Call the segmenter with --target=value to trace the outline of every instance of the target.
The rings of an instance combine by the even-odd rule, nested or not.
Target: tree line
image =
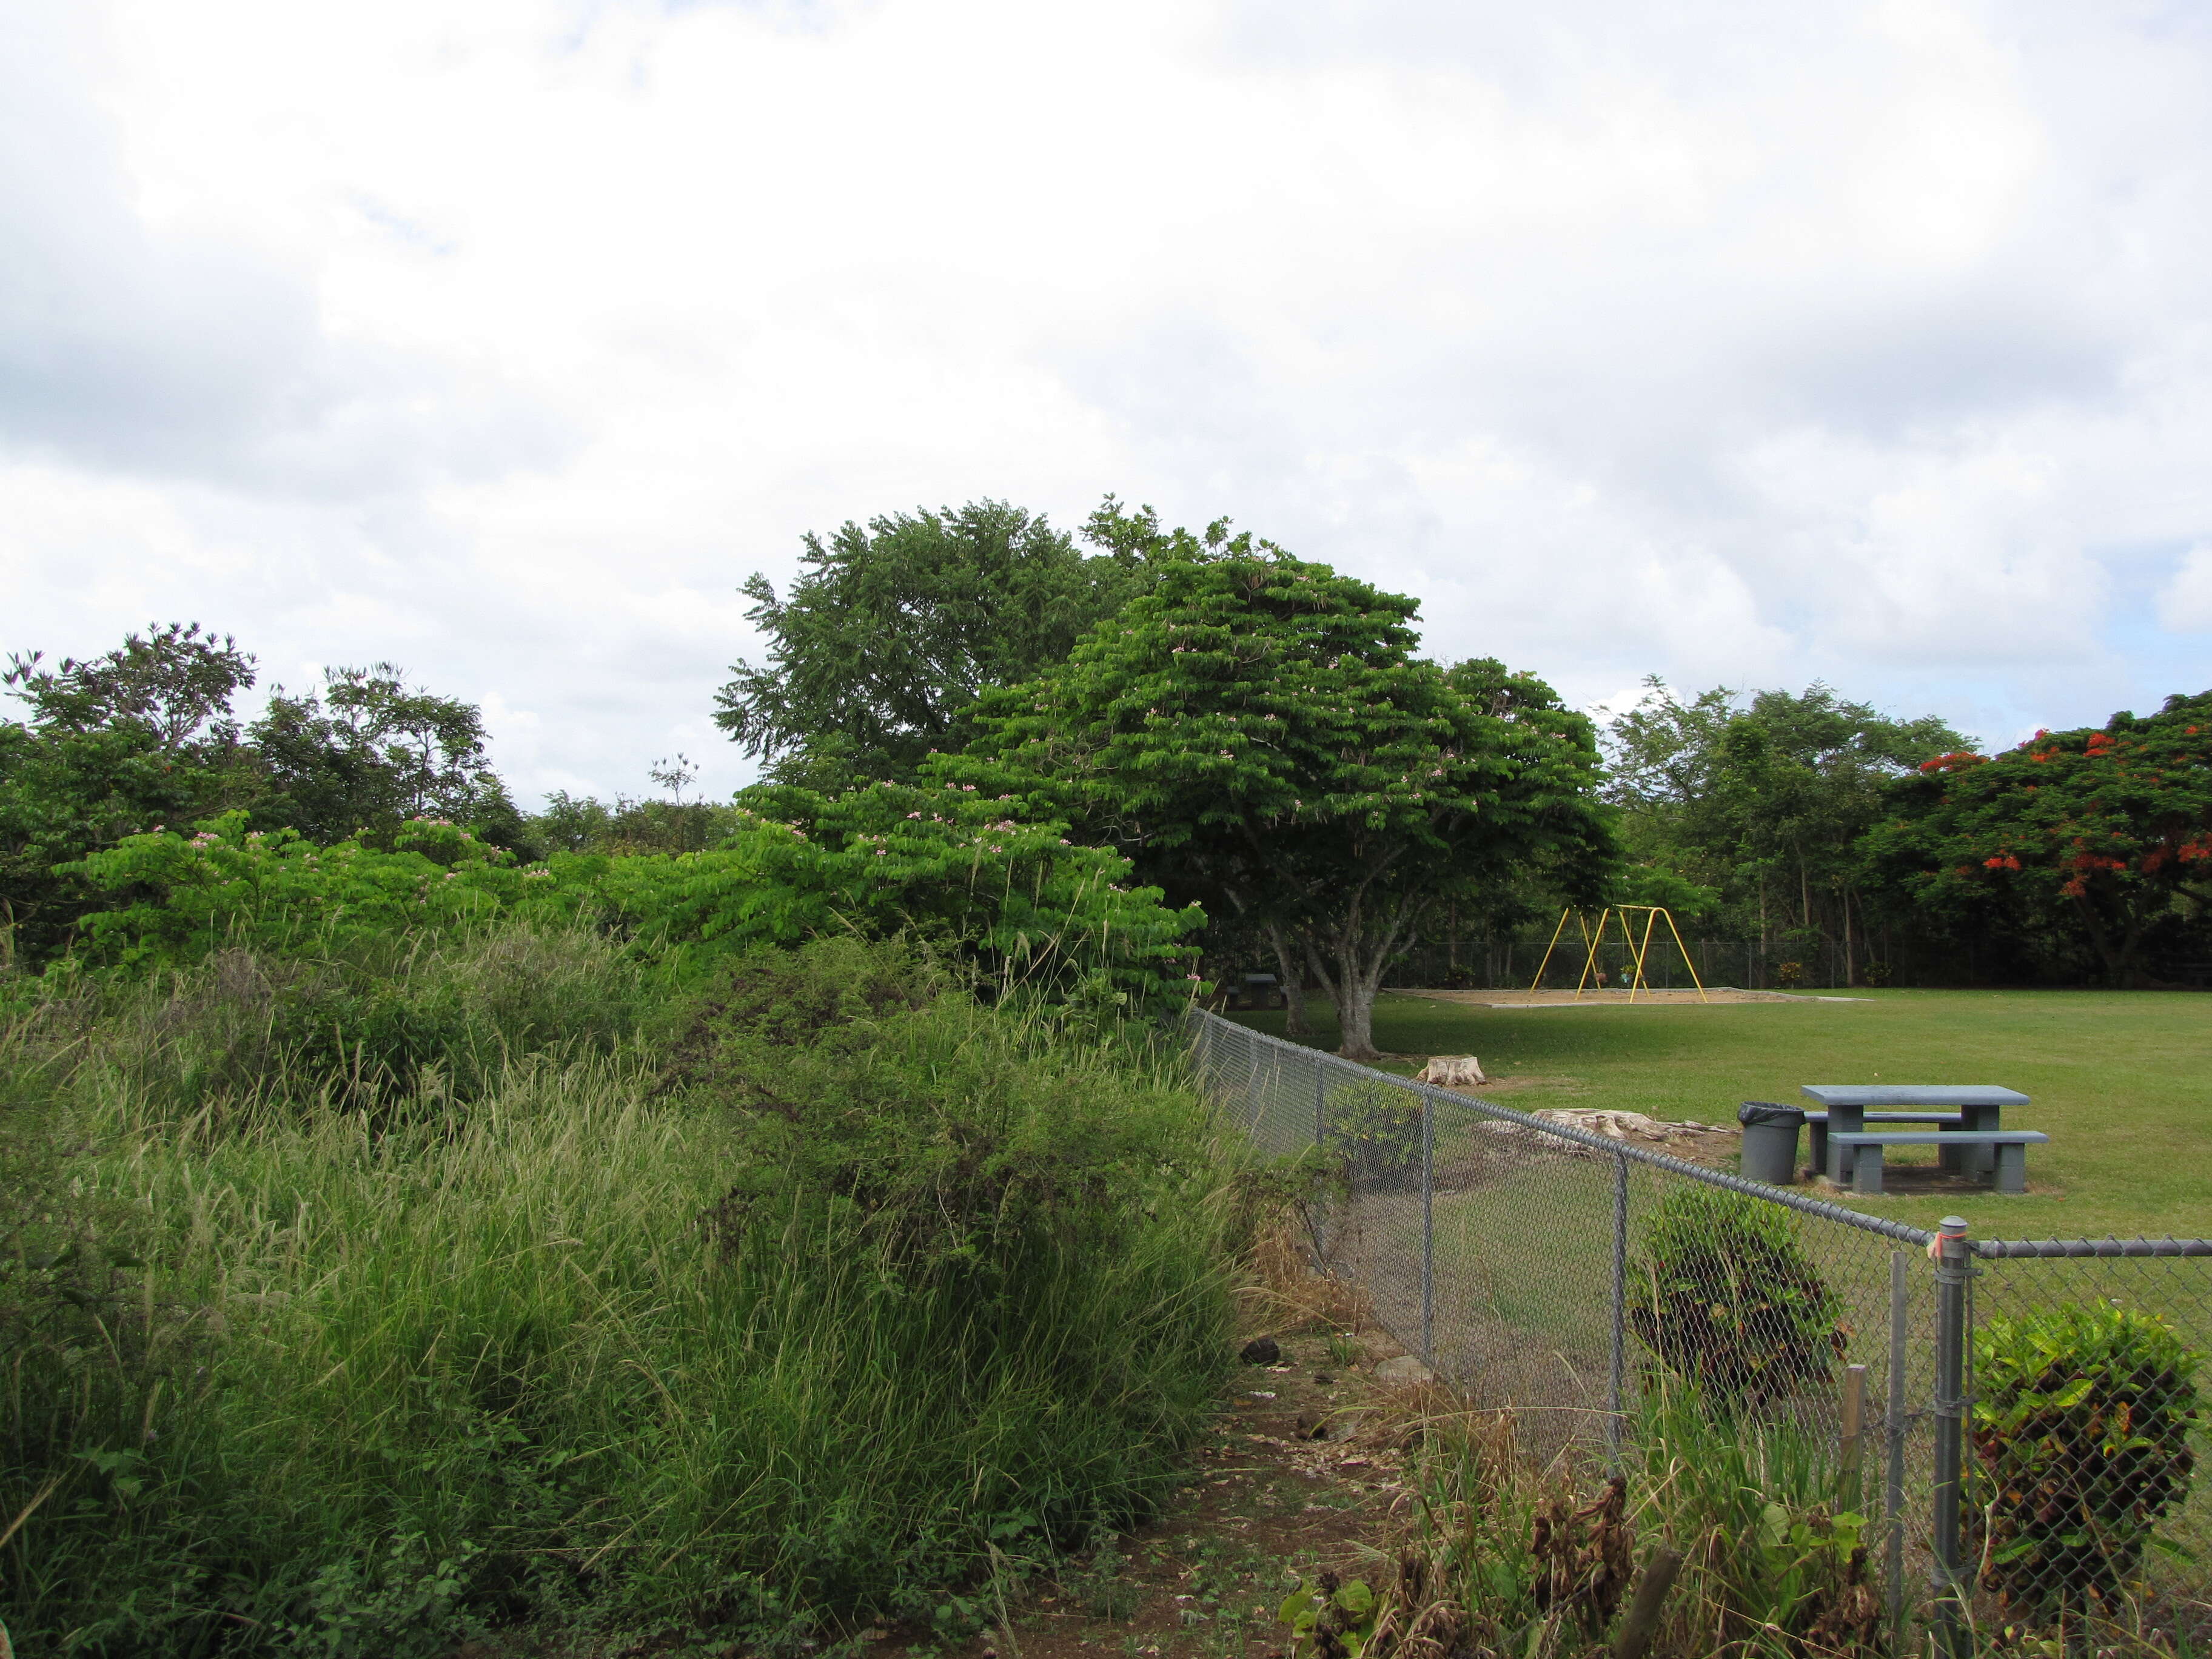
[[[90,661],[16,656],[6,677],[23,713],[0,726],[0,916],[19,972],[70,954],[91,916],[116,915],[115,871],[161,864],[108,860],[109,888],[94,881],[94,856],[141,836],[182,834],[215,818],[307,845],[394,849],[428,821],[460,826],[514,866],[640,854],[682,860],[794,829],[814,857],[851,856],[827,887],[890,927],[943,911],[900,902],[901,882],[941,884],[1012,836],[1111,855],[1091,869],[1124,911],[1134,901],[1203,921],[1198,973],[1269,965],[1291,990],[1294,1028],[1310,991],[1334,1006],[1347,1054],[1372,1054],[1371,1004],[1390,960],[1444,928],[1513,931],[1571,903],[1662,902],[1705,931],[1833,952],[1849,977],[1880,979],[1900,941],[1977,949],[1997,976],[2021,981],[2150,983],[2154,963],[2212,952],[2211,692],[1987,756],[1936,717],[1899,719],[1825,687],[1682,694],[1653,678],[1635,707],[1588,718],[1539,678],[1486,657],[1446,664],[1419,655],[1418,605],[1218,521],[1193,532],[1109,497],[1073,535],[1004,501],[885,515],[805,538],[798,578],[783,594],[757,574],[744,584],[767,653],[734,665],[714,718],[763,773],[731,803],[684,799],[697,769],[681,756],[653,764],[665,799],[552,797],[538,814],[520,813],[489,763],[476,708],[412,685],[393,665],[331,669],[312,692],[275,690],[250,722],[231,711],[255,679],[252,656],[197,624],[158,627]],[[1031,949],[1010,885],[986,929],[1002,963]],[[1054,914],[1090,916],[1075,884]]]

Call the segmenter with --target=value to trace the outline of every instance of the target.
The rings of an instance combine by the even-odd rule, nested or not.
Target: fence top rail
[[[2212,1257],[2212,1240],[2200,1239],[2150,1238],[2107,1239],[1970,1240],[1974,1255],[1985,1258],[2146,1258]]]
[[[1195,1019],[1235,1032],[1239,1038],[1297,1056],[1301,1060],[1340,1072],[1369,1084],[1381,1083],[1426,1097],[1449,1108],[1510,1121],[1537,1133],[1619,1157],[1755,1199],[1904,1243],[1926,1246],[1936,1235],[1906,1224],[1863,1214],[1836,1204],[1785,1191],[1648,1149],[1626,1145],[1594,1133],[1556,1123],[1492,1102],[1413,1082],[1322,1051],[1279,1039],[1196,1007],[1190,1011]]]

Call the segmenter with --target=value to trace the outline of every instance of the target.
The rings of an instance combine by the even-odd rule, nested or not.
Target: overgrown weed
[[[30,1510],[0,1554],[0,1607],[32,1651],[444,1656],[459,1641],[539,1619],[573,1629],[709,1629],[769,1649],[854,1616],[953,1620],[1001,1563],[1045,1556],[1145,1516],[1172,1480],[1179,1449],[1210,1413],[1229,1344],[1237,1211],[1203,1113],[1166,1070],[1109,1036],[1072,1038],[1042,1014],[979,1007],[903,946],[830,942],[742,971],[788,981],[763,1005],[786,1008],[805,986],[888,984],[897,994],[763,1040],[711,994],[685,1018],[707,1034],[672,1089],[629,1006],[561,1012],[605,989],[636,994],[611,957],[567,939],[489,937],[387,963],[402,1004],[463,1011],[410,1066],[313,1048],[278,1012],[288,991],[331,969],[229,960],[49,1022],[9,1054],[0,1134],[52,1220],[15,1226],[0,1286],[9,1353],[0,1522]],[[113,1248],[38,1266],[39,1253],[75,1225]]]

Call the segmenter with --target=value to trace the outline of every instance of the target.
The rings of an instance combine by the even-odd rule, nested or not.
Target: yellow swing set
[[[1564,910],[1531,988],[1532,993],[1541,989],[1544,975],[1571,919],[1577,924],[1584,949],[1584,961],[1575,994],[1578,1000],[1586,988],[1604,989],[1604,975],[1597,962],[1609,926],[1616,920],[1632,971],[1628,1000],[1632,1003],[1639,991],[1650,989],[1645,976],[1645,965],[1656,922],[1663,918],[1703,1001],[1710,1000],[1669,911],[1662,906],[1617,905],[1602,908],[1593,927],[1586,910],[1570,906]],[[1641,938],[1632,929],[1632,912],[1642,917]]]

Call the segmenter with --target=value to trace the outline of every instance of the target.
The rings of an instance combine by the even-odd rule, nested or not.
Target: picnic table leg
[[[2002,1145],[1996,1148],[1996,1189],[2000,1194],[2025,1194],[2026,1188],[2027,1145],[2015,1143]]]
[[[1808,1133],[1808,1165],[1816,1173],[1826,1173],[1828,1166],[1827,1141],[1828,1125],[1825,1117],[1814,1117],[1808,1115],[1807,1124]]]
[[[1853,1148],[1852,1160],[1851,1187],[1855,1194],[1862,1195],[1881,1195],[1883,1192],[1883,1149],[1879,1144]]]
[[[1829,1181],[1840,1187],[1852,1180],[1852,1155],[1850,1147],[1839,1145],[1834,1138],[1837,1133],[1862,1131],[1865,1127],[1863,1109],[1831,1107],[1823,1133],[1826,1149],[1825,1172]]]
[[[1996,1149],[1983,1145],[1959,1149],[1960,1172],[1978,1178],[1992,1178],[1996,1175],[2000,1161]],[[1996,1131],[2001,1127],[2001,1108],[1995,1106],[1969,1106],[1961,1110],[1961,1127],[1966,1130],[1977,1132]]]

